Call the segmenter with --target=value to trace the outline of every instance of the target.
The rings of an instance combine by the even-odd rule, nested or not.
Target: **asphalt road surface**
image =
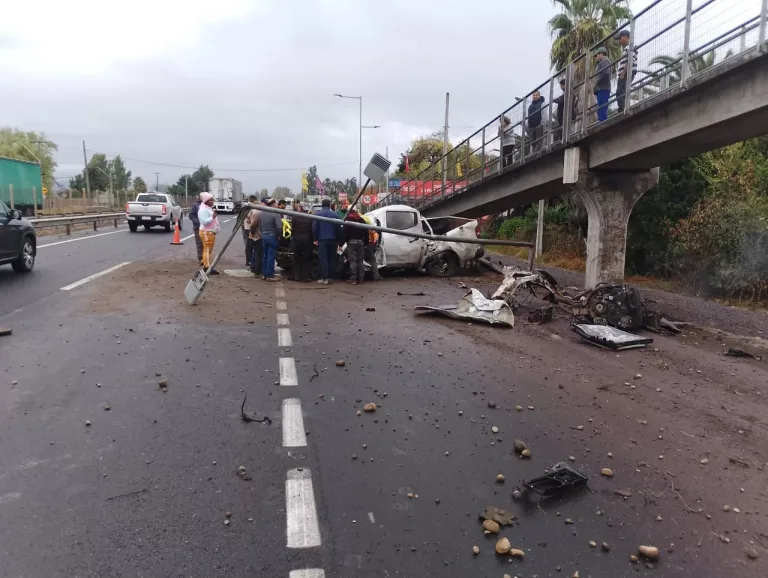
[[[0,325],[13,327],[13,335],[0,340],[0,576],[288,576],[292,577],[551,576],[614,578],[634,576],[765,576],[768,557],[766,474],[768,457],[764,362],[722,358],[722,343],[693,332],[681,338],[657,337],[653,349],[617,354],[577,343],[563,318],[544,326],[526,323],[521,312],[516,328],[507,330],[412,314],[414,304],[455,302],[463,293],[458,280],[439,280],[413,275],[360,286],[274,283],[225,274],[213,279],[196,308],[187,306],[181,292],[195,269],[193,241],[171,248],[169,235],[159,231],[134,234],[105,230],[102,237],[42,238],[36,271],[23,278],[0,268]],[[544,502],[512,496],[517,486],[563,460],[589,476],[588,488]],[[497,535],[484,535],[479,516],[487,505],[506,509],[515,519]],[[493,547],[502,534],[524,557],[497,556]],[[659,559],[630,560],[641,544],[659,547]],[[220,269],[242,268],[240,239]],[[498,277],[462,279],[484,291],[498,283]],[[515,438],[525,441],[533,455],[523,459],[512,449]],[[240,408],[246,393],[245,415],[262,421],[243,421]],[[376,412],[361,411],[373,401]]]

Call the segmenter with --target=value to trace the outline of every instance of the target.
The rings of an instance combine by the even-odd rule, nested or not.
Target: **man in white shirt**
[[[616,96],[618,108],[619,112],[623,112],[625,108],[627,72],[627,64],[629,52],[630,34],[628,30],[623,30],[619,32],[619,41],[623,48],[623,56],[618,65],[618,72]],[[637,52],[633,49],[631,72],[631,79],[634,79],[638,68]]]

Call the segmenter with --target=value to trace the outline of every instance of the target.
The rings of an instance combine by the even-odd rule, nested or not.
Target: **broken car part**
[[[585,486],[588,480],[587,476],[563,462],[560,462],[553,467],[552,471],[544,475],[530,480],[523,485],[528,489],[535,492],[545,498],[551,497],[566,491],[576,489]]]
[[[448,317],[469,321],[478,321],[491,324],[503,325],[514,328],[514,313],[506,301],[499,299],[487,299],[476,289],[472,289],[460,299],[457,305],[431,306],[418,306],[413,309],[417,311],[425,311],[439,313]]]
[[[652,338],[641,337],[607,325],[585,324],[572,324],[572,329],[587,342],[609,349],[619,351],[629,349],[644,347],[653,342]]]

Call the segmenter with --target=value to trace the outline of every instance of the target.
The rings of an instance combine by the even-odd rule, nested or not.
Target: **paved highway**
[[[42,238],[36,272],[23,278],[0,269],[0,323],[14,328],[0,343],[0,576],[289,576],[293,578],[395,576],[595,576],[764,576],[766,516],[764,388],[766,371],[756,362],[724,361],[718,350],[697,349],[692,341],[657,338],[658,351],[613,353],[575,343],[564,318],[544,327],[524,323],[508,331],[412,314],[414,304],[454,302],[463,292],[456,281],[409,276],[361,286],[272,283],[224,275],[214,279],[196,308],[184,304],[181,291],[195,267],[193,242],[172,248],[163,232],[131,234],[109,230],[73,239]],[[565,460],[589,475],[589,489],[537,505],[511,496],[516,485]],[[495,536],[484,536],[478,515],[489,505],[507,509],[517,519],[501,533],[526,554],[521,560],[494,554]],[[661,549],[659,560],[629,561],[641,543]],[[221,270],[241,267],[239,238]],[[518,437],[533,451],[529,460],[518,457],[511,446]],[[247,393],[247,414],[272,423],[244,422],[239,409]],[[480,278],[463,280],[486,291],[499,280]],[[77,285],[79,281],[128,262],[125,266]],[[739,383],[739,396],[726,391],[725,383]],[[370,401],[380,406],[373,414],[360,411]],[[599,474],[607,466],[616,473],[610,479]]]

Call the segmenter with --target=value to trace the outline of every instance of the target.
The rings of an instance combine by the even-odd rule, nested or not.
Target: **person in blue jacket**
[[[317,283],[328,285],[335,269],[336,253],[338,242],[338,228],[335,224],[318,221],[313,221],[312,228],[312,236],[318,246],[318,254],[320,269],[320,278]],[[318,216],[339,219],[338,215],[330,209],[331,203],[330,199],[322,199],[322,207],[317,213]]]

